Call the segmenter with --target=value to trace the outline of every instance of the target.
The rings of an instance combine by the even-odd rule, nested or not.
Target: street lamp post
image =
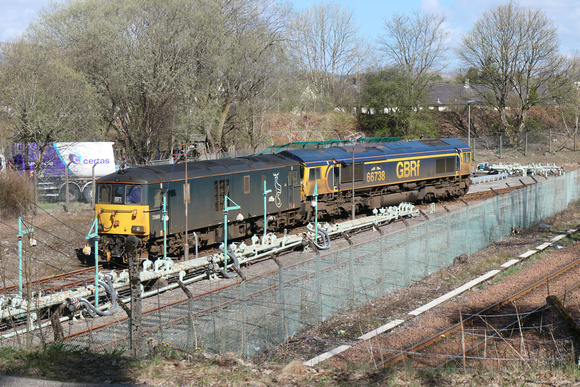
[[[473,103],[474,102],[470,100],[469,102],[468,100],[468,146],[471,147],[470,136],[471,123],[470,110],[471,106]]]
[[[315,243],[318,243],[318,211],[317,202],[318,198],[317,187],[317,182],[315,182],[314,197],[314,198],[311,204],[314,207],[315,211],[315,218],[314,235],[314,239]]]
[[[352,134],[350,134],[349,139],[353,146],[352,151],[352,193],[351,214],[352,220],[355,220],[355,146],[357,142],[362,136],[360,133]]]
[[[185,175],[184,194],[185,216],[185,230],[184,253],[184,260],[187,261],[189,260],[189,254],[188,231],[188,205],[190,201],[190,186],[188,180],[188,164],[187,155],[189,148],[186,148],[184,158],[185,156]]]

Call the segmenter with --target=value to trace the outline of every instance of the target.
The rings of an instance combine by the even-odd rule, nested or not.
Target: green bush
[[[0,217],[5,218],[9,218],[24,215],[33,198],[33,187],[31,182],[25,177],[12,170],[7,170],[0,173]]]

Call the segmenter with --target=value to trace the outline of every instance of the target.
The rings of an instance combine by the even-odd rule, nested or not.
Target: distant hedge
[[[9,169],[0,173],[0,217],[5,218],[11,218],[24,215],[33,198],[33,187],[30,181],[22,175],[12,170]]]

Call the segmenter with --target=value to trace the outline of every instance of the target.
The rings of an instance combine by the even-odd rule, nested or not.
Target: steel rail
[[[345,232],[355,232],[370,227],[380,226],[389,223],[393,220],[407,216],[412,216],[418,212],[413,205],[403,203],[392,214],[390,210],[396,207],[390,207],[379,215],[378,211],[375,211],[375,216],[364,217],[353,221],[347,221],[340,225],[330,226],[326,224],[328,233],[334,238],[341,235]],[[288,235],[280,238],[270,234],[261,243],[249,245],[244,249],[237,249],[238,253],[245,249],[246,255],[242,253],[238,261],[242,264],[266,260],[272,256],[296,247],[302,243]],[[185,268],[192,261],[173,264],[165,270],[161,267],[159,272],[156,270],[142,273],[142,282],[169,275],[169,272],[179,273],[179,280],[185,284],[189,284],[207,278],[207,274],[201,274],[200,266]],[[496,190],[487,191],[485,196],[480,192],[468,194],[464,196],[470,200],[472,195],[476,198],[483,196],[491,197],[510,192],[525,185]],[[84,286],[89,282],[81,280],[69,285],[64,285],[54,288],[56,291],[74,288],[74,286],[83,286],[82,296],[86,297],[92,293],[91,286]],[[65,278],[71,274],[80,273],[95,269],[88,268],[38,280],[38,283],[46,283],[59,278]],[[177,288],[178,284],[173,281],[169,285],[159,289],[143,293],[144,298]],[[61,296],[53,302],[43,303],[45,307],[62,302]],[[220,262],[221,260],[220,254],[213,254],[214,260]],[[122,300],[130,303],[130,299],[126,298]],[[65,296],[73,294],[68,290]],[[124,284],[119,283],[121,290]],[[206,260],[202,258],[194,261]],[[205,269],[205,263],[202,268]],[[195,273],[197,268],[199,272]]]
[[[523,289],[467,317],[461,322],[455,324],[407,348],[375,365],[375,367],[386,367],[406,358],[408,353],[417,352],[438,341],[443,337],[448,336],[464,327],[466,323],[470,323],[486,313],[497,309],[517,299],[543,285],[549,281],[565,273],[580,264],[580,259],[578,259],[546,276]]]
[[[456,355],[454,355],[449,359],[443,363],[433,369],[438,369],[443,367],[452,362],[458,359],[464,355],[474,351],[480,348],[485,345],[488,341],[497,336],[501,333],[524,321],[536,313],[543,310],[548,307],[548,303],[546,303],[532,310],[519,315],[517,319],[500,329],[495,331],[493,334],[484,339],[468,348],[464,351]],[[568,288],[557,296],[559,300],[560,299],[567,295],[570,292],[579,288],[580,288],[580,281],[574,285]]]
[[[24,287],[32,286],[36,286],[65,279],[69,277],[76,277],[84,274],[90,272],[94,272],[94,267],[89,268],[84,268],[75,270],[70,272],[58,274],[53,276],[41,278],[30,282],[26,283]],[[18,285],[11,285],[0,289],[0,294],[10,293],[18,290]],[[42,289],[43,292],[45,292],[49,289]],[[103,266],[99,266],[100,270]]]

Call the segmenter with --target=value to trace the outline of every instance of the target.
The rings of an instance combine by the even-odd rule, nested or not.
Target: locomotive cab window
[[[309,181],[313,181],[320,180],[321,178],[321,168],[319,167],[315,168],[310,168],[309,171]]]
[[[112,204],[123,204],[124,202],[124,194],[125,196],[124,190],[124,186],[118,185],[113,187],[112,196]]]
[[[127,186],[126,189],[127,194],[126,195],[126,204],[139,204],[141,203],[142,191],[142,187],[140,186]]]
[[[111,192],[111,186],[107,184],[107,185],[103,184],[99,184],[98,187],[98,193],[97,191],[98,199],[98,203],[101,204],[109,204],[111,200],[110,196]]]
[[[297,170],[293,170],[288,173],[288,185],[291,186],[295,186],[299,184],[298,172]]]
[[[463,153],[463,162],[466,163],[470,163],[471,161],[471,154],[470,152],[467,152]]]
[[[155,189],[153,192],[153,208],[161,208],[162,200],[162,190],[160,189]]]
[[[251,188],[250,181],[250,175],[246,175],[245,177],[244,175],[244,194],[249,194],[250,192],[250,186]]]

